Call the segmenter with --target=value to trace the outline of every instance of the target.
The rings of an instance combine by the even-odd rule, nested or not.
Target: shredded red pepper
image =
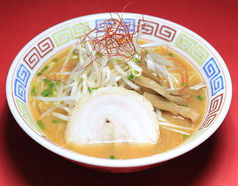
[[[115,56],[120,56],[125,59],[124,61],[119,64],[121,64],[125,63],[131,60],[136,53],[136,49],[133,43],[133,40],[135,36],[135,34],[139,32],[140,31],[139,27],[137,30],[131,30],[130,27],[136,28],[133,22],[126,21],[122,18],[116,13],[118,15],[118,19],[112,18],[105,20],[101,22],[93,29],[88,33],[85,36],[81,37],[81,40],[79,44],[83,44],[90,38],[90,34],[94,33],[97,35],[96,36],[92,38],[91,43],[93,46],[93,51],[97,53],[101,53],[104,56],[108,57],[109,59]],[[98,57],[94,60],[97,61]],[[140,27],[141,28],[144,26]]]

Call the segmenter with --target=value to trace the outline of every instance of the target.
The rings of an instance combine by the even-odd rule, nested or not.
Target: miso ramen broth
[[[71,92],[67,92],[67,81],[71,74],[67,72],[72,72],[78,63],[79,59],[78,51],[71,47],[65,49],[47,61],[33,80],[31,87],[30,103],[31,111],[36,121],[46,135],[53,141],[61,146],[69,149],[78,153],[101,158],[122,159],[128,159],[144,157],[162,153],[178,146],[190,137],[198,128],[206,110],[206,90],[202,83],[203,82],[197,71],[182,57],[170,48],[162,46],[152,49],[157,53],[169,60],[173,62],[174,66],[166,69],[178,79],[177,86],[175,82],[174,88],[177,92],[171,90],[171,94],[178,94],[186,100],[186,105],[181,105],[184,107],[191,108],[201,115],[199,119],[192,123],[191,118],[184,117],[179,114],[175,115],[168,111],[161,109],[156,109],[161,115],[159,121],[160,137],[156,144],[124,143],[107,143],[99,144],[77,145],[65,142],[65,131],[67,127],[69,113],[72,108],[67,105],[67,99],[63,104],[63,100],[53,101],[47,98],[53,98],[58,96],[60,90],[64,90],[64,95],[60,96],[69,96]],[[170,87],[169,82],[163,79],[160,79],[160,83],[165,89]],[[91,87],[86,91],[94,91],[93,88],[100,89],[100,83],[98,87]],[[66,65],[64,65],[66,58],[70,58]],[[140,94],[144,94],[140,89],[136,91]],[[128,89],[134,89],[126,85],[124,86]],[[200,84],[201,88],[195,88]],[[57,104],[62,106],[56,108]],[[135,83],[133,79],[129,81]],[[72,54],[69,57],[70,50]],[[81,99],[79,97],[74,99]],[[127,68],[123,66],[122,68]]]

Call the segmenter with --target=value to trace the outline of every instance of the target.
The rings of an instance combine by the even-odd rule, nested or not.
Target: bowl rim
[[[172,21],[157,17],[154,16],[135,13],[121,12],[116,13],[121,14],[128,16],[142,16],[157,19],[170,23],[178,27],[193,33],[206,44],[207,47],[213,52],[215,56],[219,58],[220,63],[219,63],[222,68],[223,72],[226,76],[227,91],[226,100],[223,106],[222,112],[220,112],[219,117],[219,121],[216,125],[212,125],[207,131],[202,134],[202,137],[199,137],[185,145],[173,150],[172,149],[173,153],[168,152],[168,151],[161,154],[157,154],[152,156],[140,158],[120,160],[116,159],[113,160],[87,156],[56,146],[42,138],[42,137],[31,129],[26,124],[19,115],[14,103],[12,96],[12,90],[11,83],[13,75],[13,69],[17,62],[16,60],[27,48],[32,43],[39,37],[44,34],[48,32],[52,29],[64,24],[68,23],[81,18],[90,18],[90,17],[110,15],[110,12],[104,12],[106,13],[101,13],[86,15],[70,19],[57,24],[45,30],[33,38],[22,48],[13,61],[8,72],[6,84],[6,91],[7,101],[12,114],[15,119],[22,129],[34,140],[39,144],[51,151],[65,158],[76,162],[95,166],[117,168],[135,167],[146,166],[159,163],[164,162],[177,157],[190,151],[198,146],[208,139],[219,127],[222,123],[226,116],[229,110],[231,104],[232,96],[232,83],[229,71],[224,61],[220,55],[210,43],[197,34],[191,30],[187,28]]]

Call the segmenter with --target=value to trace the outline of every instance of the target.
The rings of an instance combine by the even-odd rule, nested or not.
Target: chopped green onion
[[[140,59],[134,58],[131,60],[137,63],[137,64],[140,63]]]
[[[189,136],[189,134],[183,134],[184,139],[185,138],[188,138]]]
[[[96,55],[99,55],[97,56],[102,57],[103,55],[103,53],[101,52],[97,52]]]
[[[45,97],[51,95],[55,96],[57,95],[56,86],[56,85],[60,84],[60,81],[55,82],[55,83],[52,81],[46,78],[42,80],[44,83],[47,83],[48,89],[43,90],[41,93],[41,95]]]
[[[32,87],[37,87],[38,85],[37,81],[36,83],[35,81],[32,85]]]
[[[128,80],[132,80],[134,77],[131,73],[128,77]]]
[[[45,83],[50,83],[52,81],[46,78],[43,80]]]
[[[185,107],[189,107],[187,105],[183,105]]]
[[[58,81],[54,84],[59,85],[60,85],[60,83],[62,82]]]
[[[200,96],[197,96],[197,99],[200,100],[204,100],[204,97]]]
[[[115,157],[116,156],[112,155],[108,158],[111,159],[115,159]]]
[[[188,82],[187,84],[186,82],[182,85],[186,87],[187,85],[188,87]]]
[[[36,76],[41,76],[43,74],[40,72],[36,74],[38,75]]]
[[[173,53],[168,53],[168,56],[173,56]]]
[[[42,91],[41,94],[41,95],[45,97],[49,95],[50,95],[50,91],[46,89]]]
[[[91,94],[92,92],[92,91],[88,86],[88,90]]]
[[[43,74],[41,73],[48,69],[48,66],[44,66],[38,74],[37,72],[37,76],[41,76]]]
[[[35,88],[32,88],[31,91],[31,95],[35,95],[36,93],[36,92]]]
[[[55,123],[58,123],[60,121],[56,119],[51,122]]]
[[[40,120],[38,120],[37,123],[41,129],[44,129],[45,127],[44,123]]]
[[[91,88],[91,90],[97,90],[98,88],[96,86],[95,88]]]
[[[47,70],[48,68],[48,66],[44,66],[41,70],[41,72],[43,72]]]
[[[48,85],[49,89],[53,90],[52,89],[56,86],[55,85],[53,82],[49,82]]]
[[[98,88],[99,87],[91,88],[88,87],[88,90],[91,94],[92,92],[92,90],[97,90]]]
[[[53,58],[52,61],[55,62],[58,60],[57,58]]]

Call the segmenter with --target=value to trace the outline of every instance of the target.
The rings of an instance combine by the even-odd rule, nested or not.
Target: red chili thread
[[[90,34],[94,33],[97,35],[90,41],[92,42],[93,50],[97,52],[101,52],[102,54],[110,59],[111,57],[118,56],[129,59],[127,60],[129,61],[136,53],[136,49],[133,43],[133,39],[136,33],[137,33],[141,30],[133,31],[130,30],[130,26],[136,27],[133,23],[126,23],[122,17],[117,13],[114,13],[118,15],[118,19],[111,18],[107,20],[101,22],[93,29],[83,37],[79,43],[80,44],[84,45],[90,38]],[[92,60],[92,62],[96,61],[97,63],[99,58],[97,58]],[[104,33],[100,35],[99,34],[99,33]],[[123,62],[124,63],[128,61]],[[128,56],[129,53],[129,58]]]

